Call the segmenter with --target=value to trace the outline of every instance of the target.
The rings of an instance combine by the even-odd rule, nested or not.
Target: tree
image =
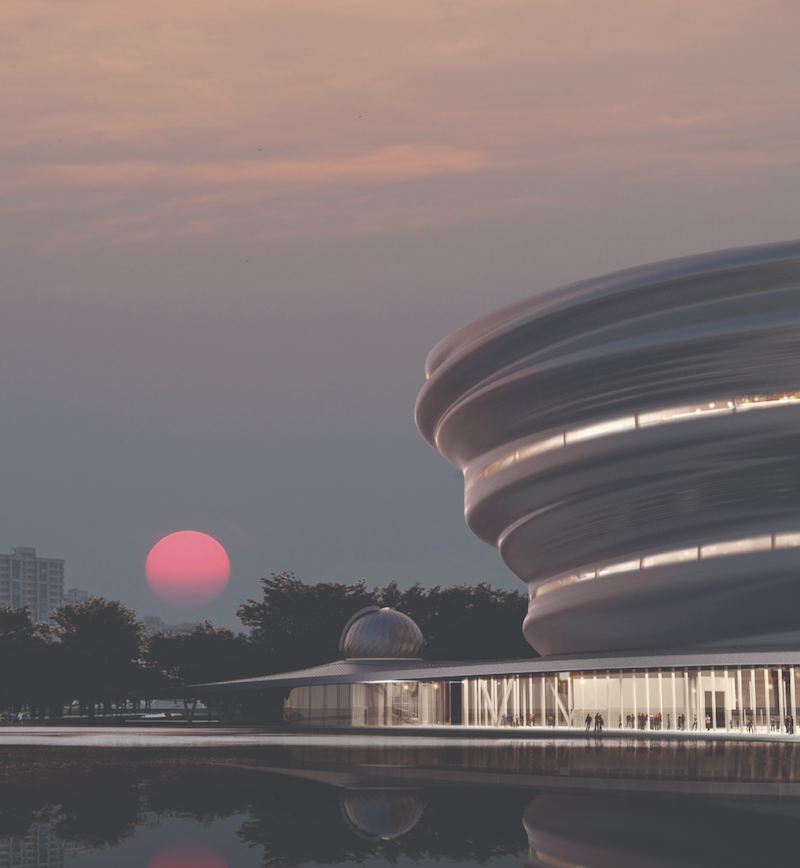
[[[174,636],[156,634],[147,640],[143,658],[149,666],[167,675],[174,681],[185,684],[222,681],[245,677],[249,674],[251,650],[246,637],[241,634],[236,635],[226,628],[215,628],[210,621],[196,624],[191,633]]]
[[[368,591],[363,580],[353,585],[330,583],[304,584],[290,570],[261,580],[263,599],[260,603],[250,599],[236,611],[243,624],[251,628],[254,645],[259,651],[261,674],[265,674],[314,666],[336,659],[339,639],[345,623],[356,611],[367,606],[379,604],[380,596],[377,590]]]
[[[45,640],[36,624],[32,620],[29,606],[13,609],[4,605],[0,609],[0,708],[19,710],[23,704],[27,704],[42,682],[44,675],[44,666]]]
[[[245,625],[251,627],[254,644],[261,649],[263,674],[304,668],[332,661],[338,656],[338,642],[345,624],[356,611],[369,605],[390,606],[406,614],[419,625],[425,639],[424,654],[429,659],[450,660],[522,658],[537,656],[522,635],[521,629],[527,610],[527,596],[521,593],[496,589],[486,582],[473,586],[425,589],[419,583],[402,592],[394,581],[382,589],[367,590],[363,581],[353,585],[333,583],[304,584],[290,571],[261,580],[265,600],[259,604],[250,599],[236,613]]]
[[[54,638],[59,642],[71,674],[71,687],[80,701],[88,707],[89,722],[94,724],[96,703],[100,699],[108,713],[112,699],[127,695],[139,664],[141,652],[143,625],[136,620],[136,613],[118,601],[92,598],[87,602],[60,606],[50,615]]]

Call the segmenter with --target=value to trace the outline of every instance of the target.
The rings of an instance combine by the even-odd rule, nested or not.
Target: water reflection
[[[303,747],[251,751],[151,751],[17,750],[0,764],[0,865],[147,866],[151,868],[224,868],[235,865],[271,868],[409,858],[417,862],[433,859],[484,865],[502,857],[519,857],[518,865],[596,868],[754,865],[782,861],[793,856],[800,812],[800,791],[796,790],[794,745],[722,743],[586,741],[524,744],[500,743],[491,748],[398,749],[369,746],[319,750]]]
[[[342,813],[349,827],[362,839],[374,841],[394,839],[404,834],[416,825],[423,813],[423,803],[420,791],[397,789],[364,789],[345,789],[340,802]]]

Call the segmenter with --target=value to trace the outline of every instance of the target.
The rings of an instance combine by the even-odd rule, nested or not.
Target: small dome
[[[346,659],[359,658],[419,658],[423,642],[423,636],[417,625],[407,616],[390,608],[369,607],[356,613],[348,622],[344,629],[340,642],[340,648]]]

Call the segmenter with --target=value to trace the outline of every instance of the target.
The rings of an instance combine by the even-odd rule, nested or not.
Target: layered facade
[[[429,443],[465,474],[465,519],[475,535],[498,548],[503,561],[528,585],[530,604],[523,632],[533,648],[545,655],[646,649],[796,645],[800,639],[800,335],[800,243],[794,242],[697,256],[634,269],[539,295],[481,318],[447,337],[431,352],[416,410],[418,427]]]

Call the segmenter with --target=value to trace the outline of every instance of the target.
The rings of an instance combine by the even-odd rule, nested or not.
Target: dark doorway
[[[713,722],[712,725],[719,729],[725,729],[725,718],[724,691],[714,691],[715,702],[712,703],[712,691],[705,691],[705,709],[704,716],[709,716]],[[705,726],[705,719],[702,724]]]

